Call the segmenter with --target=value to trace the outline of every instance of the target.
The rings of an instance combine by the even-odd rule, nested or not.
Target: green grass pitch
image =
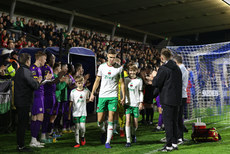
[[[101,144],[99,138],[100,134],[100,130],[97,126],[96,122],[88,123],[86,125],[86,145],[81,147],[77,149],[73,148],[75,142],[74,133],[69,134],[65,134],[60,138],[56,139],[59,140],[55,143],[46,144],[44,148],[33,148],[34,153],[58,153],[56,154],[62,153],[69,154],[73,153],[92,154],[101,154],[105,153],[116,154],[142,154],[161,153],[156,150],[162,148],[164,144],[158,141],[165,136],[163,131],[157,132],[153,131],[159,115],[155,112],[154,119],[154,125],[149,126],[140,124],[137,133],[137,143],[132,144],[131,148],[125,148],[126,138],[121,138],[116,134],[111,142],[112,149],[105,149],[104,145]],[[186,125],[190,131],[187,133],[185,133],[185,138],[189,140],[189,141],[182,145],[179,145],[179,150],[170,152],[170,153],[181,154],[225,154],[230,153],[230,126],[224,122],[219,121],[219,122],[207,125],[207,128],[216,127],[218,131],[222,137],[222,140],[218,142],[195,143],[191,140],[192,126],[192,122],[187,122]],[[16,148],[16,133],[10,134],[0,134],[0,153],[6,153],[4,154],[13,153],[17,153]],[[26,144],[28,145],[30,141],[30,133],[31,132],[27,131],[26,136]]]

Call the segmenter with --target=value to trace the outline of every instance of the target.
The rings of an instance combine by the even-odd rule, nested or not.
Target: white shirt
[[[122,67],[116,68],[112,66],[108,66],[107,63],[104,63],[100,65],[98,69],[98,74],[96,75],[101,77],[101,85],[99,93],[99,97],[101,98],[110,97],[118,97],[118,83],[121,76],[122,70],[123,69]]]
[[[185,67],[184,64],[180,64],[182,65],[179,65],[179,67],[182,73],[182,98],[187,98],[187,92],[188,78],[188,73],[189,73]]]
[[[70,101],[74,102],[73,103],[73,112],[72,110],[73,114],[73,117],[76,117],[87,116],[86,105],[86,99],[89,99],[89,95],[90,93],[88,89],[86,88],[85,87],[82,91],[76,90],[78,89],[73,89],[70,94]]]
[[[125,81],[126,97],[126,104],[127,104],[133,107],[138,107],[140,102],[143,102],[143,83],[142,79],[138,77],[134,79],[130,79],[128,76],[126,79],[125,77]]]

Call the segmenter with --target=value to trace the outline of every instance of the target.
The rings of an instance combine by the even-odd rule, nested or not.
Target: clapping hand
[[[153,78],[157,75],[157,71],[153,71],[152,74]]]
[[[39,76],[37,79],[37,80],[40,84],[42,80],[42,76]]]
[[[49,71],[48,74],[47,74],[45,79],[47,80],[51,80],[52,76],[52,75]]]
[[[60,80],[60,82],[66,82],[68,85],[69,81],[69,78],[67,76],[63,76]]]

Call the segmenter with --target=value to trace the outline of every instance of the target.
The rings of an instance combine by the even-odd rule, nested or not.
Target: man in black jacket
[[[163,111],[163,122],[165,126],[166,138],[167,141],[165,147],[160,151],[166,151],[164,152],[175,150],[173,149],[178,149],[177,144],[178,139],[177,138],[177,132],[178,108],[181,104],[182,92],[182,74],[179,67],[177,65],[173,60],[171,60],[172,55],[170,50],[166,49],[162,49],[161,54],[161,60],[163,64],[159,69],[156,75],[153,80],[153,86],[158,88],[159,89],[160,97],[160,104],[162,105]]]
[[[18,114],[18,119],[17,138],[17,142],[18,146],[17,148],[19,152],[27,152],[31,150],[25,147],[24,148],[24,143],[25,131],[27,127],[29,119],[29,114],[33,100],[33,96],[34,90],[38,89],[42,78],[38,78],[37,80],[34,79],[31,72],[29,68],[31,63],[31,59],[30,55],[26,53],[22,53],[19,58],[19,63],[20,61],[21,66],[18,70],[15,76],[14,83],[15,83],[15,87],[14,91],[15,91],[14,95],[15,101],[15,106],[17,110]]]

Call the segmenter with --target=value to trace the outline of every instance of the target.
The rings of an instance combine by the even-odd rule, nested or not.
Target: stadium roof
[[[44,20],[56,21],[58,23],[64,23],[68,25],[71,14],[74,11],[75,16],[73,26],[91,29],[100,32],[111,33],[114,24],[120,24],[120,28],[117,28],[116,35],[125,36],[142,40],[145,33],[148,34],[148,38],[157,39],[167,37],[181,36],[199,33],[230,29],[230,22],[229,18],[230,14],[230,7],[221,0],[38,0],[17,0],[15,11],[16,14],[18,14],[40,18]],[[0,9],[9,12],[12,1],[0,1]]]

